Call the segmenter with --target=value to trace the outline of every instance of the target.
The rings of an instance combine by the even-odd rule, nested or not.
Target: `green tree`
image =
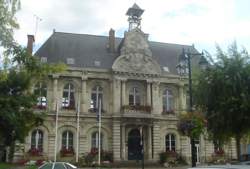
[[[200,73],[195,81],[195,85],[194,89],[195,99],[196,105],[205,112],[206,118],[208,122],[208,130],[211,134],[213,138],[222,141],[229,140],[229,138],[233,137],[236,139],[237,153],[238,159],[240,155],[240,143],[241,139],[250,129],[250,102],[249,104],[250,96],[250,71],[249,56],[246,50],[238,50],[236,42],[234,42],[228,49],[227,53],[223,52],[219,46],[217,46],[217,53],[216,57],[210,67]]]
[[[16,140],[23,142],[25,137],[28,133],[31,128],[42,123],[43,119],[42,117],[47,117],[42,113],[35,113],[33,108],[36,104],[37,100],[37,96],[29,89],[34,81],[41,80],[48,77],[48,74],[56,73],[65,69],[65,66],[61,64],[53,65],[44,64],[39,61],[37,57],[33,56],[25,49],[19,46],[12,46],[12,48],[8,53],[12,59],[9,65],[5,66],[6,69],[0,70],[0,143],[11,147],[11,154],[10,158],[13,157],[14,147]]]
[[[13,34],[14,29],[20,28],[19,27],[15,16],[16,12],[20,9],[20,0],[0,0],[0,46],[2,46],[6,48],[9,48],[14,43]]]

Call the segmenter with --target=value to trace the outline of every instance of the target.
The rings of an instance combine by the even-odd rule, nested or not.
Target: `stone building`
[[[44,124],[31,130],[25,141],[25,152],[30,152],[34,150],[33,155],[37,153],[52,160],[57,156],[57,159],[61,158],[60,152],[68,153],[73,152],[70,158],[74,159],[98,147],[98,130],[97,113],[100,105],[102,118],[101,133],[101,148],[106,151],[113,152],[114,162],[141,159],[141,136],[143,132],[145,161],[158,161],[160,152],[171,151],[179,153],[189,162],[191,157],[190,139],[180,134],[177,129],[178,115],[187,110],[187,78],[180,76],[176,68],[183,50],[198,53],[194,46],[173,44],[149,41],[148,36],[141,29],[141,16],[143,12],[136,4],[127,11],[129,26],[122,39],[115,37],[115,31],[111,29],[108,37],[102,36],[54,32],[35,54],[42,62],[53,63],[63,62],[68,65],[67,71],[49,76],[46,81],[34,83],[33,90],[39,94],[37,109],[45,109],[49,112]],[[214,152],[214,145],[202,135],[200,139],[196,141],[197,157],[197,162],[207,161]],[[33,36],[29,36],[28,47],[32,49]],[[56,131],[56,112],[58,112],[58,126]],[[231,148],[232,156],[235,156],[235,149]]]

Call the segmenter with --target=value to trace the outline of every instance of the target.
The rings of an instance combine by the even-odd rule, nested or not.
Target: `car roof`
[[[204,166],[189,168],[187,169],[249,169],[249,166],[245,165],[212,165],[210,166]]]

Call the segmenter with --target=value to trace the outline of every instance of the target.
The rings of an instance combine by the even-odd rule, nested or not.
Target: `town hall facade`
[[[173,44],[149,41],[148,35],[141,30],[141,16],[144,11],[135,4],[127,12],[129,24],[128,31],[125,31],[123,38],[115,38],[115,31],[111,29],[108,36],[98,36],[94,35],[54,32],[35,54],[42,62],[53,63],[64,63],[68,66],[66,71],[50,75],[46,80],[34,83],[32,90],[39,95],[37,106],[37,111],[46,110],[48,114],[43,124],[32,129],[25,140],[24,149],[25,154],[35,150],[46,159],[54,160],[56,155],[57,160],[61,159],[61,152],[68,152],[73,160],[98,147],[98,128],[97,113],[101,105],[101,149],[112,153],[115,162],[140,159],[142,144],[141,138],[143,133],[143,140],[144,156],[146,161],[159,161],[159,153],[169,151],[176,152],[189,162],[191,161],[191,152],[190,139],[186,136],[181,135],[177,130],[179,115],[187,111],[188,90],[188,83],[187,78],[180,75],[176,68],[179,63],[179,57],[183,51],[189,51],[193,53],[198,53],[194,46]],[[196,148],[197,162],[209,161],[214,153],[214,144],[203,134],[196,142]],[[235,146],[224,149],[233,159],[236,155]],[[32,47],[33,37],[29,36],[28,47]]]

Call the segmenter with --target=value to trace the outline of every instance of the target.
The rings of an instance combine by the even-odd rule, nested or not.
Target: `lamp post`
[[[193,110],[193,103],[192,86],[192,77],[191,60],[191,56],[201,56],[199,61],[199,65],[204,71],[208,65],[208,63],[206,59],[204,58],[203,53],[192,53],[188,50],[187,52],[183,49],[182,53],[179,58],[179,64],[176,66],[177,68],[178,73],[182,76],[186,76],[188,73],[189,94],[190,98],[189,99],[189,112],[191,113]],[[191,147],[191,151],[192,167],[195,167],[196,165],[196,154],[195,143],[195,139],[191,136],[190,135]]]

